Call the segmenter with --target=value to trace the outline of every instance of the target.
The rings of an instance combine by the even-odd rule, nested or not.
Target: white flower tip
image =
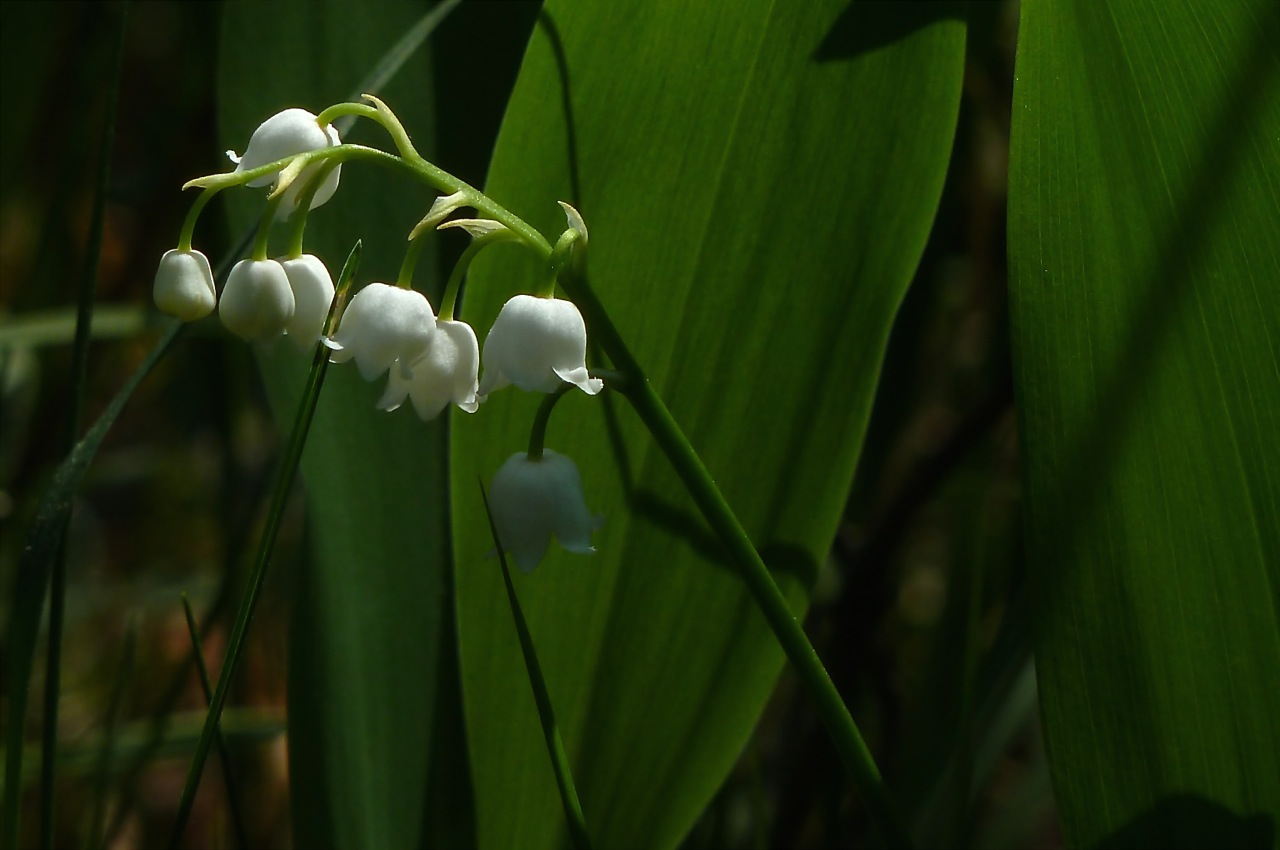
[[[580,213],[572,206],[566,202],[558,201],[557,203],[561,206],[566,215],[568,227],[578,231],[581,235],[582,242],[584,246],[588,243],[588,232],[584,221]]]
[[[416,239],[423,231],[434,228],[464,204],[465,198],[463,191],[458,191],[449,195],[439,196],[434,200],[425,217],[413,228],[408,237],[409,242]]]
[[[321,337],[321,341],[324,346],[335,352],[341,352],[345,350],[344,346],[330,337]],[[331,362],[341,362],[343,361],[331,360]]]
[[[162,256],[154,281],[153,298],[159,309],[188,323],[211,314],[218,302],[211,269],[207,259],[201,252],[171,249]]]
[[[503,223],[489,219],[457,219],[439,224],[437,229],[441,230],[455,228],[462,228],[474,239],[480,238],[509,230]]]
[[[588,371],[584,366],[568,370],[552,368],[556,375],[563,381],[574,385],[589,395],[595,395],[603,390],[603,379],[590,377]]]
[[[230,161],[234,164],[239,165],[241,158],[237,153],[233,150],[228,149],[225,154]]]
[[[259,260],[245,259],[236,264],[228,277],[219,306],[219,314],[224,326],[233,333],[247,340],[264,340],[281,336],[295,313],[295,300],[286,274],[280,263],[274,260]]]

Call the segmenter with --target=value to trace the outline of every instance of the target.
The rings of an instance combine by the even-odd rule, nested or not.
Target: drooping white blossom
[[[484,371],[479,389],[481,398],[511,383],[527,391],[552,392],[563,382],[572,383],[590,395],[598,394],[604,385],[600,379],[590,377],[585,364],[586,344],[586,328],[581,313],[573,302],[560,299],[536,297],[524,294],[515,296],[505,303],[486,338],[483,353]]]
[[[186,251],[171,249],[163,255],[158,267],[153,286],[153,299],[161,311],[187,322],[196,320],[212,313],[217,303],[216,289],[211,268],[207,257],[199,251]]]
[[[553,535],[567,551],[582,554],[595,552],[589,537],[601,524],[601,519],[592,515],[586,506],[580,474],[574,462],[566,456],[544,449],[541,458],[531,459],[525,451],[514,454],[497,471],[490,484],[488,500],[498,538],[504,551],[512,555],[521,571],[527,573],[533,570],[545,555]]]
[[[358,292],[347,307],[337,331],[325,344],[333,351],[331,361],[339,363],[354,359],[361,376],[370,382],[395,365],[405,380],[413,378],[412,365],[426,355],[436,329],[435,315],[426,297],[417,291],[381,283],[371,283]]]
[[[229,274],[219,305],[220,318],[227,329],[246,340],[265,340],[279,336],[284,333],[295,312],[295,301],[288,277],[280,263],[274,260],[260,260],[246,259],[237,263]]]
[[[286,332],[301,351],[307,351],[312,349],[322,333],[324,324],[335,293],[335,287],[328,269],[319,258],[311,254],[304,254],[300,256],[279,261],[285,272],[295,300],[293,316],[286,325]]]
[[[407,395],[419,417],[426,421],[434,420],[451,402],[470,414],[480,406],[477,397],[477,375],[479,364],[479,346],[473,329],[463,321],[437,320],[435,332],[426,355],[410,364],[411,378],[404,378],[399,369],[390,369],[387,389],[378,404],[378,409],[390,411],[400,407]]]
[[[316,115],[302,108],[289,108],[268,118],[253,133],[243,156],[238,156],[231,150],[226,154],[237,165],[235,172],[244,172],[287,157],[341,144],[337,130],[331,125],[319,126]],[[278,212],[278,217],[285,217],[296,207],[298,194],[322,164],[314,163],[303,170],[286,191]],[[311,204],[312,210],[331,198],[338,187],[341,165],[329,172],[313,197]],[[254,187],[266,186],[275,182],[279,175],[277,171],[250,181],[248,185]]]

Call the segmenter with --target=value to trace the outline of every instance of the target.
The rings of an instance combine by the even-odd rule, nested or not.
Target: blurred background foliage
[[[979,846],[1054,846],[1061,842],[1041,744],[1023,604],[1017,433],[1009,372],[1004,244],[1008,142],[1017,6],[1010,1],[969,4],[966,68],[955,149],[934,231],[894,329],[864,451],[838,538],[818,578],[807,628],[925,844],[959,832]],[[65,751],[58,789],[58,845],[83,845],[97,800],[106,799],[106,831],[112,846],[155,846],[167,837],[203,704],[178,597],[185,590],[195,601],[214,675],[229,617],[228,598],[244,575],[246,542],[254,538],[279,439],[251,353],[210,319],[196,324],[142,385],[109,436],[76,501],[70,535],[70,578],[60,737]],[[8,589],[35,504],[62,451],[75,282],[82,266],[105,91],[102,84],[118,9],[113,3],[1,3],[0,266],[0,582]],[[177,190],[186,179],[226,168],[214,123],[220,3],[147,2],[131,6],[98,294],[99,328],[91,352],[86,414],[94,417],[159,336],[148,294],[157,257],[172,245],[191,198]],[[747,749],[686,843],[689,847],[826,846],[850,843],[867,828],[808,700],[786,671]],[[254,846],[291,843],[285,725],[286,644],[296,566],[309,558],[301,489],[291,507],[225,723],[233,742],[233,774]],[[431,59],[438,113],[438,160],[464,179],[480,184],[538,4],[468,1],[435,34]],[[203,784],[188,839],[195,847],[232,845],[224,785],[212,772]],[[119,671],[128,671],[116,713],[118,753],[103,776],[97,759]],[[203,216],[197,240],[215,260],[232,246],[223,215]],[[959,753],[975,770],[970,791],[938,753]],[[994,695],[986,702],[961,696],[982,655],[976,693]],[[40,700],[32,698],[28,735],[37,741]],[[975,731],[970,747],[956,747],[967,727]],[[39,767],[34,752],[26,760],[27,779]]]

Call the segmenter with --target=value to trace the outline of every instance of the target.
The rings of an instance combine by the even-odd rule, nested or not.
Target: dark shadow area
[[[1274,846],[1277,838],[1274,817],[1263,813],[1246,816],[1239,815],[1219,803],[1201,795],[1179,794],[1160,799],[1151,807],[1094,845],[1097,850],[1127,850],[1131,848],[1156,846],[1168,850],[1263,850]]]
[[[700,514],[693,510],[688,510],[650,490],[627,490],[628,507],[635,515],[660,528],[667,534],[688,543],[699,556],[718,567],[737,572],[737,568],[728,556],[721,541],[706,525]],[[773,576],[789,575],[798,579],[806,589],[811,588],[817,576],[818,563],[798,545],[780,543],[757,544],[757,550]]]
[[[942,20],[964,20],[966,3],[961,0],[853,0],[841,13],[814,52],[812,60],[819,63],[849,59],[890,45]]]
[[[435,107],[434,150],[424,151],[432,160],[449,164],[449,171],[474,186],[484,187],[498,133],[528,44],[542,5],[537,0],[514,0],[502,3],[460,3],[430,40],[430,53],[436,85]],[[441,281],[445,281],[469,241],[463,233],[444,234],[437,257]],[[483,60],[475,54],[476,44],[487,45]]]

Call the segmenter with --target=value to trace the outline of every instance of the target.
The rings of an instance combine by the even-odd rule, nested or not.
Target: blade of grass
[[[89,847],[105,847],[106,807],[108,792],[110,768],[116,749],[119,710],[127,682],[131,679],[136,658],[137,623],[131,617],[125,633],[119,666],[108,705],[104,735],[96,770],[96,789],[93,813],[90,822]]]
[[[45,596],[50,578],[54,554],[60,545],[72,499],[99,447],[133,393],[169,349],[186,326],[181,321],[169,320],[154,348],[126,381],[85,435],[56,470],[38,508],[23,550],[11,597],[14,601],[9,616],[6,668],[10,684],[8,723],[6,729],[5,784],[0,831],[0,847],[17,847],[23,768],[26,712],[30,681]],[[237,245],[222,258],[215,272],[215,279],[223,284],[234,260],[244,254],[254,232],[251,228],[243,234]]]
[[[250,847],[244,824],[231,764],[230,755],[219,721],[215,726],[215,741],[221,763],[233,828],[240,848]],[[213,690],[206,663],[199,629],[187,594],[183,593],[181,597],[186,621],[193,648],[193,656],[198,672],[206,702],[212,701]]]
[[[92,427],[58,468],[40,504],[20,560],[12,597],[6,669],[10,690],[7,726],[3,838],[5,847],[17,847],[25,719],[31,674],[46,590],[49,584],[55,552],[61,543],[72,499],[101,443],[136,388],[170,347],[185,326],[175,319],[169,325],[155,347],[112,400]]]
[[[482,482],[480,488],[509,600],[514,621],[542,726],[545,741],[574,845],[581,850],[589,850],[591,843],[585,819],[573,780],[562,738],[555,720],[554,712],[529,630],[517,597]]]
[[[121,4],[116,37],[111,58],[106,97],[106,112],[99,149],[99,164],[85,262],[79,289],[70,392],[71,401],[65,441],[68,451],[74,447],[81,426],[93,311],[105,221],[105,206],[110,177],[110,162],[114,136],[127,22],[127,2]],[[40,795],[40,838],[42,847],[53,847],[54,807],[62,646],[66,591],[66,549],[60,542],[55,553],[49,588],[49,626],[46,666]],[[67,512],[59,538],[63,539],[71,515]]]
[[[248,587],[241,601],[217,684],[212,697],[199,743],[192,760],[169,842],[169,847],[177,847],[185,828],[231,680],[238,665],[245,639],[265,577],[268,562],[282,518],[286,500],[296,474],[329,361],[328,349],[317,341],[315,354],[287,448],[276,477],[271,506]],[[343,267],[325,325],[324,334],[330,334],[336,312],[353,280],[359,261],[361,243],[357,240]]]

